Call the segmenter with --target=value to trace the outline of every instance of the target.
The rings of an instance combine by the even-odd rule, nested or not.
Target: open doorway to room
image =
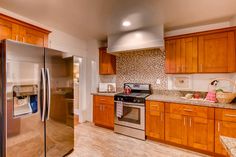
[[[80,70],[81,68],[82,58],[75,56],[74,55],[73,68],[73,77],[74,93],[74,125],[77,125],[79,123],[80,104],[81,100],[80,102],[80,93],[81,85],[80,87],[81,82],[80,78],[81,74],[81,70]]]

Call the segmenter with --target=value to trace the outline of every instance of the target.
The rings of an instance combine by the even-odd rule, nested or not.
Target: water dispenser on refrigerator
[[[17,85],[13,86],[13,116],[15,117],[24,115],[29,114],[36,113],[38,110],[38,86],[36,85]]]

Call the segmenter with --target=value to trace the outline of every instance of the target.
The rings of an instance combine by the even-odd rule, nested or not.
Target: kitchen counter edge
[[[180,97],[175,96],[163,95],[153,94],[149,96],[145,99],[151,101],[157,101],[169,103],[178,103],[182,104],[193,105],[209,107],[221,108],[230,109],[236,109],[236,103],[227,104],[219,103],[214,103],[206,101],[198,100],[190,100],[184,99]]]

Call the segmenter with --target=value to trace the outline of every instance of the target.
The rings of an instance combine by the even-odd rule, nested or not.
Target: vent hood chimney
[[[163,49],[164,47],[164,29],[163,25],[159,25],[161,26],[151,27],[145,28],[127,32],[119,34],[115,34],[108,36],[108,52],[114,54],[115,54],[118,52],[130,51],[144,49],[158,48]]]

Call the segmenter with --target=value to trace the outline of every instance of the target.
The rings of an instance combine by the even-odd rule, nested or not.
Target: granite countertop
[[[220,136],[220,140],[222,144],[228,153],[231,157],[236,157],[236,138],[233,138],[224,136]]]
[[[115,96],[113,95],[117,94],[117,92],[113,93],[106,93],[98,92],[95,92],[91,93],[91,95],[95,95],[104,96]]]
[[[236,109],[236,103],[227,104],[219,103],[213,103],[208,101],[198,100],[192,100],[184,99],[178,96],[163,95],[159,94],[153,94],[149,96],[145,99],[148,100],[159,101],[163,102],[176,103],[187,104],[203,106],[211,107],[224,108],[232,109]]]

